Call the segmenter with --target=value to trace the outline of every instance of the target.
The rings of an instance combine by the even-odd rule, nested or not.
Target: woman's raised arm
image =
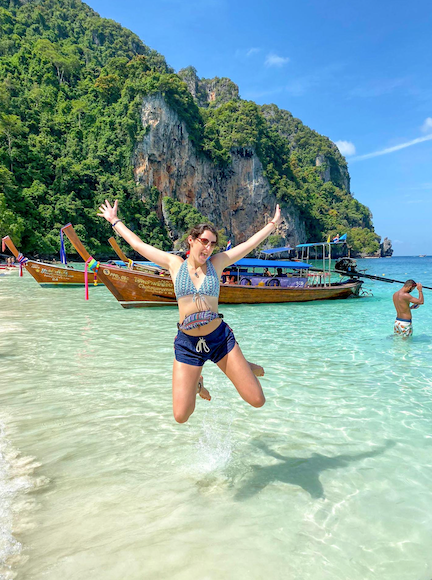
[[[170,254],[151,245],[145,243],[125,225],[121,219],[117,217],[118,203],[117,199],[112,207],[108,200],[105,200],[105,203],[100,206],[98,216],[103,217],[110,223],[115,231],[136,251],[149,260],[166,269],[170,269],[174,262],[178,260],[178,256]]]
[[[223,271],[228,266],[236,262],[246,256],[272,233],[276,227],[282,220],[281,213],[279,205],[277,205],[274,217],[267,225],[244,242],[229,250],[224,251],[217,254],[211,259],[216,269]]]

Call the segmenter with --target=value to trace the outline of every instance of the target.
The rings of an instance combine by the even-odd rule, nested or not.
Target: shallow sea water
[[[391,295],[400,285],[364,282],[374,297],[301,304],[220,307],[248,359],[264,366],[267,374],[261,381],[268,401],[262,409],[249,408],[217,367],[209,363],[204,367],[204,381],[213,398],[211,404],[201,400],[187,425],[177,425],[172,417],[170,380],[177,312],[175,308],[123,310],[105,288],[91,288],[90,302],[84,303],[84,289],[41,289],[27,273],[21,280],[15,273],[0,278],[0,578],[30,580],[163,580],[372,580],[430,580],[432,576],[432,291],[425,290],[426,304],[414,312],[414,336],[410,341],[392,337],[394,314]],[[395,258],[358,261],[370,273],[401,279],[412,277],[432,287],[432,258]]]

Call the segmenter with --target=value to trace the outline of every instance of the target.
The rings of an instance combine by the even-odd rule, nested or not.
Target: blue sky
[[[351,2],[344,0],[303,0],[295,2],[248,0],[231,1],[225,0],[161,0],[149,2],[134,0],[91,0],[88,4],[103,17],[113,19],[136,33],[147,45],[163,54],[175,71],[192,64],[201,78],[228,77],[238,84],[241,97],[261,104],[274,103],[299,118],[308,126],[336,142],[348,160],[353,195],[372,210],[376,233],[391,238],[396,255],[432,254],[432,5],[429,0],[409,2],[382,0]]]

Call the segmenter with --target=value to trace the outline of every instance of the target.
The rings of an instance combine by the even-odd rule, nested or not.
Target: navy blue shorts
[[[217,363],[234,348],[236,341],[232,330],[226,323],[222,321],[218,328],[209,334],[201,337],[188,335],[179,330],[174,342],[175,357],[178,362],[200,367],[208,360]]]

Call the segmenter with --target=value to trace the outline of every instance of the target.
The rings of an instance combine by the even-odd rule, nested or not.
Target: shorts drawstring
[[[208,346],[204,337],[200,337],[200,339],[198,340],[195,351],[198,353],[204,352],[208,353],[210,352],[210,348]]]

